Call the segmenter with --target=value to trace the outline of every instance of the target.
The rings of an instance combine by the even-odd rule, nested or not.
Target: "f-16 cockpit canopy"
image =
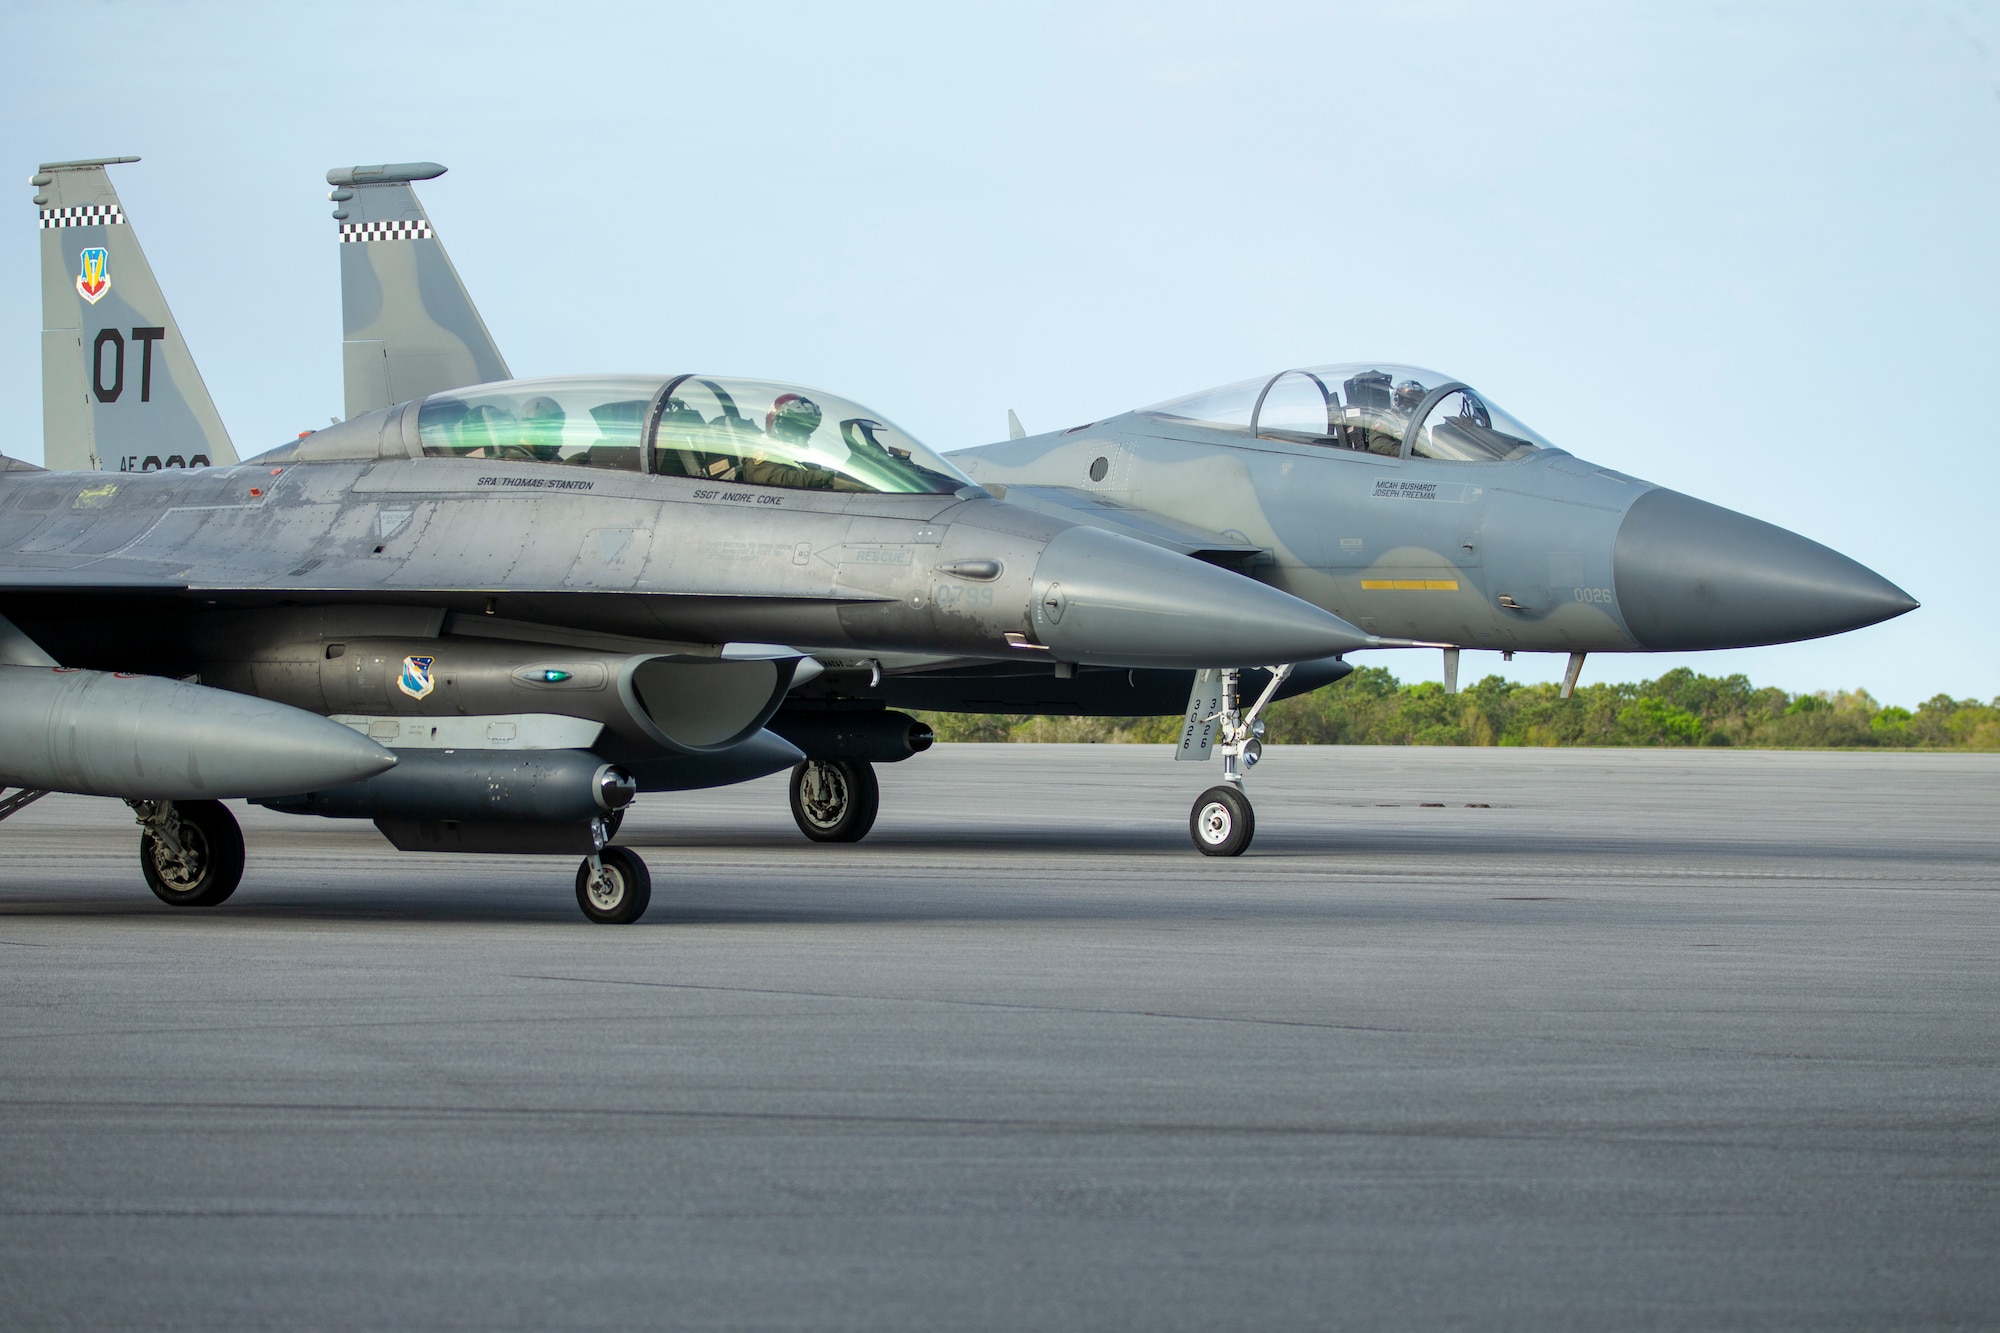
[[[1446,375],[1415,367],[1376,363],[1332,365],[1292,370],[1197,393],[1142,409],[1144,415],[1257,438],[1382,455],[1473,462],[1508,461],[1554,446],[1470,388]]]
[[[770,381],[686,375],[666,380],[655,377],[558,378],[502,382],[436,394],[420,403],[415,430],[422,455],[557,464],[791,489],[870,493],[950,494],[976,483],[878,413],[824,391]]]

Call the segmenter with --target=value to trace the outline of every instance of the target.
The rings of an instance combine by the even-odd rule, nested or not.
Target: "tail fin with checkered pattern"
[[[509,370],[412,189],[411,182],[441,176],[447,168],[434,163],[405,163],[335,169],[327,174],[340,238],[344,343],[345,411],[348,417],[445,390],[511,378]]]
[[[134,156],[43,164],[32,180],[41,229],[44,462],[51,469],[132,471],[235,463],[237,455],[107,174],[106,166],[139,161]]]

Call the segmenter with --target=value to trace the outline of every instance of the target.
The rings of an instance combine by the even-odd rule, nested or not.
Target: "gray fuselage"
[[[1481,649],[1568,652],[1692,650],[1783,642],[1855,629],[1913,608],[1915,601],[1871,570],[1796,534],[1545,447],[1507,461],[1478,462],[1397,456],[1251,436],[1135,411],[1081,428],[992,444],[949,455],[965,473],[1009,499],[1125,528],[1139,515],[1158,515],[1242,545],[1246,572],[1378,635]]]

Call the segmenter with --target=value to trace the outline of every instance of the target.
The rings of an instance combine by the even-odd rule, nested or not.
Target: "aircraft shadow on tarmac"
[[[868,927],[935,924],[1140,923],[1167,925],[1411,922],[1518,922],[1522,904],[1598,914],[1621,909],[1563,894],[1419,901],[1378,885],[1360,890],[1341,885],[1315,895],[1294,890],[1283,899],[1246,897],[1241,885],[1217,884],[1214,894],[1160,893],[1142,886],[1109,894],[1100,888],[1087,899],[1063,899],[1052,893],[965,896],[948,887],[902,886],[855,896],[840,885],[731,885],[709,880],[697,891],[657,892],[648,914],[633,927]],[[259,896],[248,884],[244,892],[204,914],[204,922],[233,929],[363,927],[396,929],[498,927],[586,929],[563,894],[520,891],[484,896],[476,888],[400,892],[390,884],[359,894],[329,889],[274,888]],[[142,918],[187,923],[187,915],[131,897],[105,892],[0,906],[0,921],[135,923]],[[34,943],[0,938],[0,948]]]
[[[1990,864],[1993,850],[1983,846],[1916,846],[1892,834],[1879,841],[1853,837],[1731,838],[1704,832],[1698,843],[1680,834],[1567,833],[1561,830],[1478,827],[1385,828],[1344,825],[1284,826],[1273,823],[1259,828],[1254,848],[1237,865],[1252,867],[1259,861],[1321,859],[1334,874],[1347,869],[1341,861],[1361,857],[1407,857],[1415,868],[1436,868],[1443,862],[1470,856],[1489,868],[1512,874],[1555,856],[1611,857],[1677,868],[1693,864],[1719,869],[1736,860],[1768,864],[1787,861],[1878,860]],[[1111,854],[1181,861],[1190,874],[1224,868],[1230,863],[1189,858],[1179,828],[1165,825],[1094,828],[996,825],[967,829],[877,828],[864,843],[811,846],[779,829],[759,830],[628,828],[617,841],[643,852],[759,851],[824,856],[830,865],[891,851],[985,853],[1018,856]]]
[[[1618,835],[1473,825],[1420,827],[1280,826],[1261,832],[1253,852],[1239,860],[1190,857],[1177,829],[1167,824],[1094,828],[994,824],[976,828],[878,828],[864,844],[815,846],[776,824],[745,829],[633,827],[620,839],[652,861],[657,894],[643,925],[840,926],[927,922],[1158,921],[1505,919],[1516,897],[1592,911],[1586,899],[1604,896],[1594,877],[1607,871],[1629,910],[1632,887],[1653,872],[1672,879],[1772,875],[1936,887],[1938,876],[1916,866],[1990,866],[1991,849],[1861,840],[1689,838],[1664,834]],[[334,881],[306,861],[323,840],[355,853],[354,839],[305,837],[282,857],[253,855],[244,891],[223,906],[196,914],[165,907],[111,870],[102,883],[0,883],[0,920],[168,919],[184,925],[586,925],[573,913],[564,865],[554,860],[474,857],[437,861],[379,855],[364,886]],[[1398,892],[1441,884],[1490,888],[1491,893],[1445,899]],[[1106,880],[1104,858],[1125,858],[1146,876],[1128,885]],[[1066,896],[1059,857],[1091,857],[1068,873],[1080,887]],[[1033,875],[1010,881],[1001,858],[1017,858]],[[689,863],[704,853],[722,854],[720,862]],[[1260,866],[1281,877],[1261,885]],[[968,857],[981,867],[974,877],[962,868]],[[1313,872],[1340,877],[1314,886]]]

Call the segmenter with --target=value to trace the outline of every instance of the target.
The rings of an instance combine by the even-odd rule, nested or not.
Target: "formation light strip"
[[[1372,580],[1364,579],[1361,583],[1362,589],[1372,591],[1384,590],[1407,591],[1458,591],[1459,583],[1455,580],[1433,579],[1427,580],[1419,579]]]

